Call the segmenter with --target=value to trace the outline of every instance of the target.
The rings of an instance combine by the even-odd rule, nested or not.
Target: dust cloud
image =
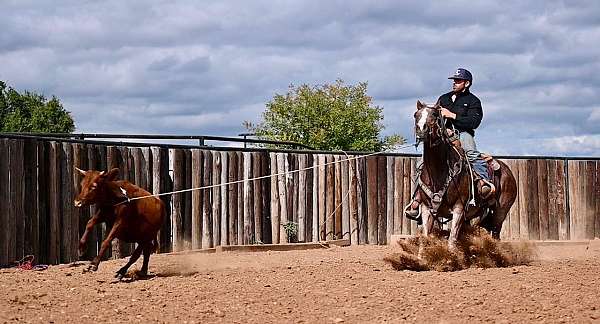
[[[462,237],[458,242],[456,251],[449,251],[448,242],[443,235],[437,235],[427,236],[419,235],[409,239],[398,241],[398,247],[399,251],[385,257],[384,260],[397,270],[428,271],[433,270],[442,272],[462,270],[469,268],[483,268],[506,267],[527,264],[536,259],[537,254],[533,245],[526,242],[511,244],[495,240],[483,229],[477,227],[469,226],[464,229]],[[422,257],[418,258],[419,245],[423,245]]]

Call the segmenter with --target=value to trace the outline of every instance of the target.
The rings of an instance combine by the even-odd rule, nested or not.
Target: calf
[[[146,196],[151,195],[147,191],[127,181],[116,179],[120,169],[114,168],[108,172],[91,170],[87,171],[75,168],[83,177],[81,184],[81,191],[74,202],[76,207],[82,207],[95,204],[97,210],[87,223],[85,231],[79,243],[79,252],[83,253],[89,233],[96,224],[104,222],[113,226],[102,243],[99,253],[91,262],[86,271],[96,271],[102,257],[114,238],[130,243],[137,243],[137,246],[126,265],[117,271],[115,278],[122,279],[125,275],[129,267],[136,262],[142,253],[144,257],[140,275],[147,275],[150,254],[158,248],[157,234],[165,218],[165,205],[160,199],[153,197],[129,201],[130,198]]]

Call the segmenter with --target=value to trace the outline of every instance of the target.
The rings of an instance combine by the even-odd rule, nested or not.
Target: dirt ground
[[[118,260],[103,262],[96,273],[82,273],[83,266],[54,266],[40,272],[11,269],[0,270],[0,322],[69,323],[113,322],[152,323],[326,323],[430,322],[435,323],[493,322],[508,323],[537,322],[564,322],[583,323],[600,321],[600,245],[595,241],[587,247],[539,247],[539,259],[528,265],[505,268],[471,269],[454,272],[419,272],[394,270],[383,258],[396,250],[393,246],[355,246],[303,251],[174,255],[152,255],[149,271],[157,276],[148,279],[113,282],[113,273],[126,261]]]

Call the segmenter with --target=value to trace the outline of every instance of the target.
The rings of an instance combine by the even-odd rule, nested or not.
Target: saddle
[[[483,160],[487,162],[488,166],[488,170],[490,178],[493,178],[494,172],[500,170],[500,164],[495,160],[493,156],[486,153],[481,153],[481,156]]]

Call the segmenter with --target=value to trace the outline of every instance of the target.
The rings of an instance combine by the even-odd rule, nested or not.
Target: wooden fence
[[[392,234],[415,234],[417,229],[415,224],[402,216],[403,207],[409,202],[416,157],[405,155],[381,155],[344,161],[347,156],[335,154],[306,154],[260,150],[249,151],[193,149],[154,147],[131,147],[25,139],[0,139],[0,264],[6,265],[29,254],[34,254],[39,262],[54,264],[78,259],[78,240],[94,208],[75,209],[72,201],[79,190],[80,177],[73,168],[106,170],[111,167],[121,168],[120,178],[129,180],[155,194],[191,188],[211,186],[204,190],[194,190],[161,197],[170,208],[160,235],[161,252],[214,247],[220,245],[302,242],[344,238],[355,244],[386,244]],[[519,192],[517,200],[505,222],[501,235],[503,239],[564,240],[600,237],[600,160],[534,159],[505,159],[517,178]],[[90,237],[85,259],[95,256],[107,229],[100,226]],[[107,257],[123,256],[131,253],[132,245],[116,243]],[[218,184],[235,182],[222,187]],[[261,178],[255,182],[246,179]]]

